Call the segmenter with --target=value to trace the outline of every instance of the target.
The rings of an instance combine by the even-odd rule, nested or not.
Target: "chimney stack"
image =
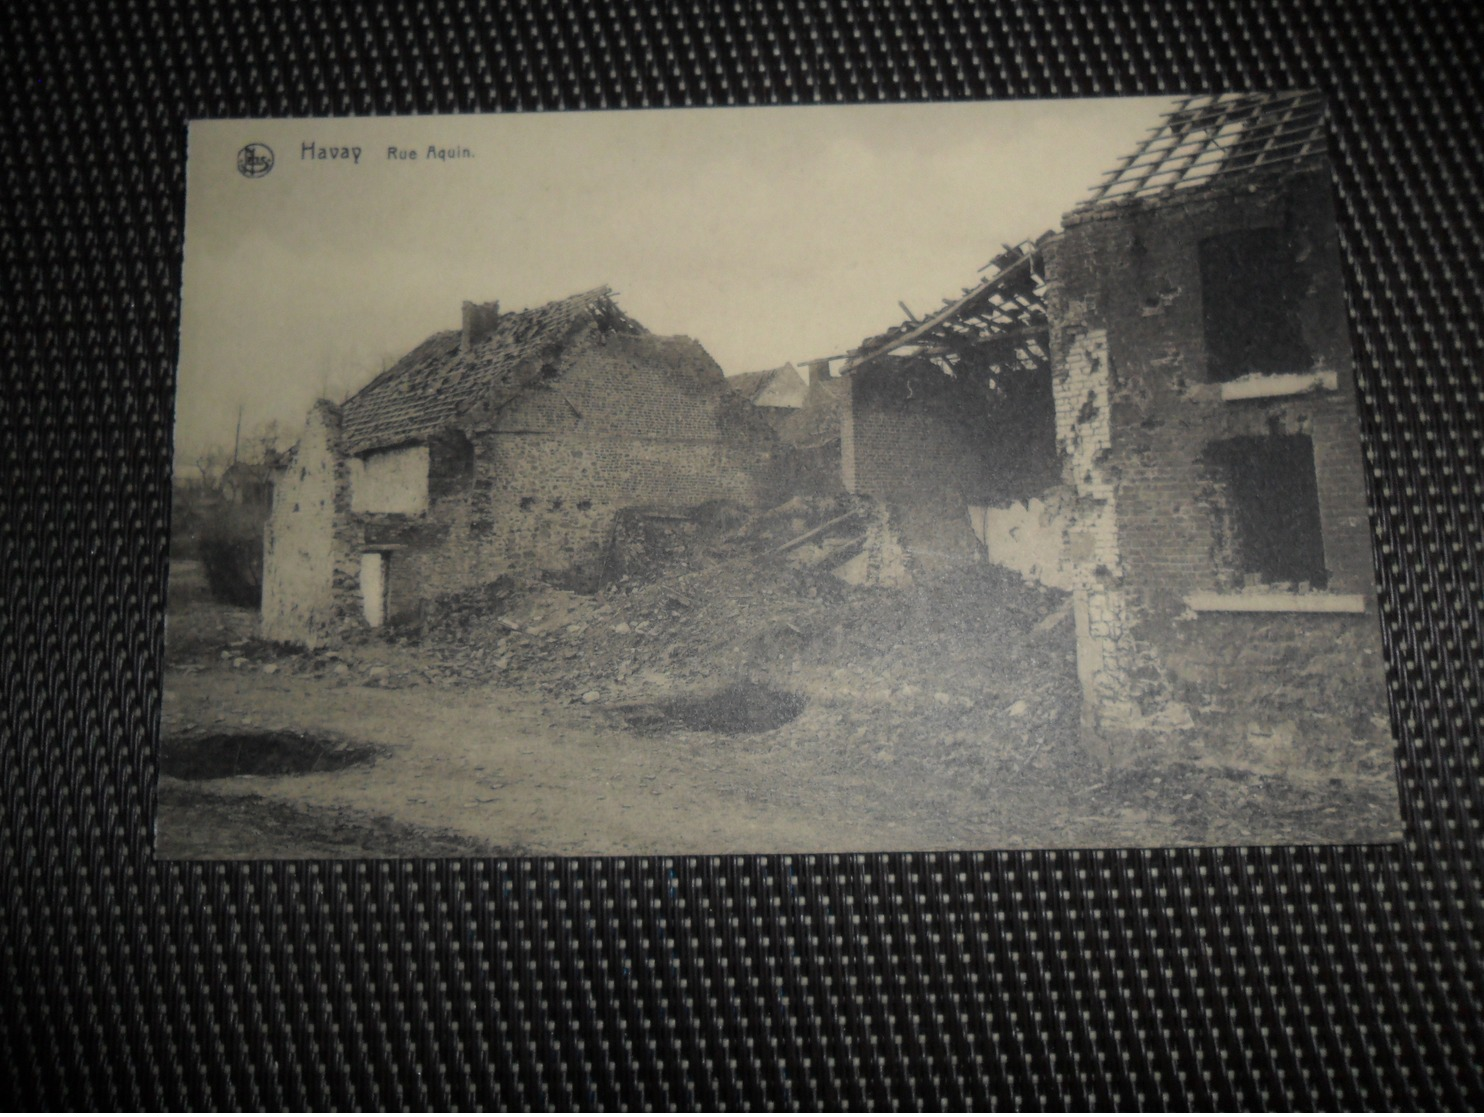
[[[461,351],[467,351],[490,335],[497,325],[500,315],[500,305],[498,301],[482,304],[464,301],[462,305],[462,330],[460,346]]]

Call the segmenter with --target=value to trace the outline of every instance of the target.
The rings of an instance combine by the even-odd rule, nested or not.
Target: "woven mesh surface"
[[[8,8],[0,38],[6,101],[0,242],[1,298],[0,681],[0,1087],[13,1103],[50,1107],[744,1106],[1475,1107],[1483,1104],[1479,754],[1481,509],[1481,98],[1477,16],[1428,4],[954,4],[857,5],[537,2],[482,12],[437,0],[342,11],[323,4],[181,4],[120,0],[91,9],[50,3]],[[1407,842],[1396,848],[640,860],[154,864],[150,844],[161,677],[171,420],[188,118],[1174,92],[1310,86],[1330,97],[1343,249],[1348,266]]]

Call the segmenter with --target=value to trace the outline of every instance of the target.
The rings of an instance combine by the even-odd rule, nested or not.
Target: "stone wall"
[[[325,642],[343,619],[346,591],[359,577],[358,563],[345,522],[349,501],[349,468],[339,451],[340,413],[334,405],[322,400],[310,411],[294,452],[275,481],[272,512],[265,529],[261,629],[264,639],[316,646]]]
[[[1358,420],[1329,184],[1324,174],[1308,174],[1246,190],[1192,192],[1173,201],[1116,205],[1068,217],[1066,230],[1046,247],[1059,442],[1064,456],[1064,481],[1076,496],[1065,540],[1075,589],[1087,724],[1096,733],[1188,730],[1242,749],[1273,734],[1263,727],[1279,721],[1339,743],[1377,734],[1373,715],[1385,714]],[[1272,229],[1288,256],[1274,263],[1274,281],[1293,285],[1285,301],[1312,364],[1286,375],[1217,380],[1208,374],[1201,243],[1249,227]],[[1312,585],[1269,586],[1239,558],[1230,477],[1217,462],[1222,443],[1276,437],[1303,438],[1312,444],[1324,572]],[[1283,611],[1233,618],[1224,608],[1193,610],[1190,602],[1275,589],[1293,596],[1320,595],[1372,610],[1369,615]],[[1324,659],[1333,677],[1297,684],[1288,668],[1339,647],[1345,654]],[[1305,718],[1278,717],[1273,696],[1280,691],[1305,706]],[[1265,641],[1261,650],[1243,645],[1244,634]]]
[[[390,549],[389,603],[392,621],[412,619],[424,604],[440,596],[488,583],[505,573],[567,575],[580,585],[595,578],[617,513],[632,506],[679,512],[716,499],[752,503],[773,453],[772,435],[759,420],[754,426],[738,415],[719,369],[698,343],[685,338],[591,335],[570,349],[547,377],[497,414],[468,417],[465,448],[451,438],[432,446],[429,460],[431,503],[425,516],[359,516],[367,544]]]

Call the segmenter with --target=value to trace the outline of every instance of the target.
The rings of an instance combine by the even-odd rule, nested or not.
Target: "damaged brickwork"
[[[1228,182],[1167,196],[1110,203],[1068,214],[1064,232],[1045,246],[1058,436],[1066,484],[1076,496],[1065,527],[1066,557],[1075,589],[1086,729],[1116,751],[1170,733],[1249,756],[1283,751],[1317,767],[1388,740],[1357,410],[1329,181],[1321,166],[1260,183]],[[1274,338],[1252,340],[1266,315]]]
[[[1136,651],[1129,632],[1118,534],[1116,469],[1113,464],[1113,437],[1107,333],[1105,329],[1065,330],[1052,385],[1057,407],[1057,444],[1064,466],[1064,481],[1075,497],[1063,514],[1064,546],[1078,635],[1079,673],[1086,708],[1094,712],[1098,724],[1128,724],[1139,715],[1134,703]]]
[[[474,467],[467,483],[431,508],[424,529],[436,535],[431,546],[411,550],[401,562],[430,598],[452,593],[505,573],[595,575],[617,512],[632,507],[676,512],[718,499],[753,502],[760,470],[767,463],[768,444],[757,432],[728,430],[722,410],[721,373],[701,347],[691,339],[643,336],[585,340],[572,349],[545,383],[523,395],[489,421],[470,428]]]
[[[678,512],[714,501],[756,502],[777,447],[773,432],[727,389],[720,369],[697,341],[653,336],[618,313],[604,290],[527,312],[501,317],[496,304],[466,305],[464,329],[434,336],[340,408],[322,402],[312,410],[291,462],[280,475],[267,537],[263,634],[270,639],[316,646],[350,627],[419,620],[439,601],[511,574],[553,576],[577,585],[599,577],[604,549],[620,511],[632,508]]]

